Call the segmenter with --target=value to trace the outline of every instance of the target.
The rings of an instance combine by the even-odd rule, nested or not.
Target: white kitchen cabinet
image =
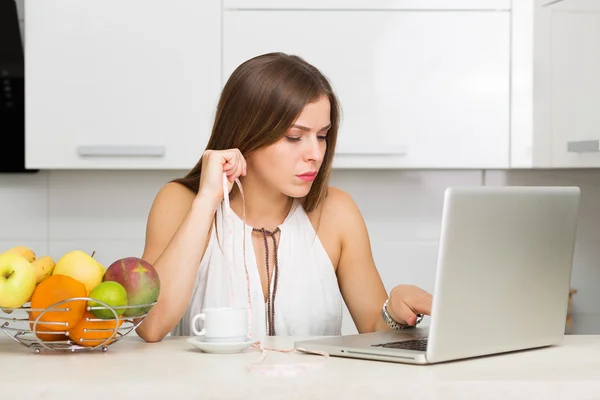
[[[537,120],[539,135],[547,137],[550,154],[548,166],[558,168],[600,167],[600,113],[598,109],[600,102],[600,0],[562,0],[550,2],[546,1],[538,7],[536,43],[537,47],[536,64],[536,75],[538,88],[536,94]]]
[[[300,55],[326,73],[340,99],[343,117],[334,167],[341,168],[559,168],[600,167],[600,114],[594,110],[600,99],[600,0],[173,0],[81,1],[75,0],[25,1],[26,102],[26,167],[36,169],[190,169],[201,155],[209,136],[220,89],[233,70],[242,62],[264,52],[279,51]]]
[[[600,102],[600,14],[600,0],[524,0],[512,2],[511,85],[511,168],[587,168],[600,167],[600,114],[595,110]]]
[[[103,168],[146,169],[187,169],[192,167],[201,155],[210,133],[213,115],[221,86],[221,2],[216,0],[205,1],[187,0],[113,0],[91,1],[69,0],[28,0],[25,4],[26,54],[26,167],[31,168],[56,169],[99,169]]]
[[[318,9],[323,10],[384,10],[388,11],[393,10],[465,10],[469,11],[486,10],[510,10],[511,6],[511,0],[223,0],[223,5],[225,9],[234,10],[261,10],[265,9],[274,10],[278,9],[297,10],[307,9],[314,10]]]
[[[343,116],[334,166],[340,168],[502,168],[509,167],[510,63],[510,13],[508,1],[420,1],[357,2],[241,1],[225,0],[223,20],[223,80],[227,79],[236,67],[244,61],[259,54],[277,51],[299,55],[320,69],[330,80],[341,102]]]

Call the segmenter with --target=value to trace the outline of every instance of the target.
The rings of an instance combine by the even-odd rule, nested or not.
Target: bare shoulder
[[[312,224],[318,234],[318,236],[336,269],[340,259],[345,232],[351,229],[357,229],[357,224],[363,224],[362,220],[362,216],[354,200],[348,193],[337,187],[330,186],[325,200],[313,211],[309,215]]]
[[[349,213],[354,214],[358,212],[356,204],[352,198],[348,193],[337,187],[329,186],[327,195],[321,204],[308,214],[314,225],[318,225],[320,227],[323,223],[330,224],[335,224],[344,221],[344,217]]]
[[[328,189],[328,194],[323,203],[322,217],[323,221],[327,221],[328,224],[332,224],[341,228],[354,224],[356,218],[362,218],[359,209],[351,195],[339,188],[331,186]]]
[[[160,189],[155,198],[151,207],[148,217],[146,229],[146,237],[143,258],[153,263],[161,254],[189,211],[195,198],[195,194],[184,185],[174,182],[169,182]]]
[[[162,187],[157,194],[153,204],[153,208],[161,208],[166,205],[176,208],[175,211],[180,208],[189,208],[193,202],[195,195],[192,191],[180,183],[174,182],[169,182]]]
[[[179,220],[179,223],[190,209],[195,198],[195,194],[182,184],[174,182],[169,182],[160,189],[155,198],[152,205],[149,216],[149,222],[160,222],[162,223]]]
[[[331,185],[328,189],[327,196],[323,204],[323,214],[329,217],[336,219],[341,218],[349,212],[351,213],[355,213],[359,211],[354,199],[346,192],[341,189]]]

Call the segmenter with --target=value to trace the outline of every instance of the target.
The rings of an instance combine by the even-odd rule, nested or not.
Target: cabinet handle
[[[371,156],[406,156],[408,152],[407,146],[401,145],[392,145],[378,144],[374,145],[364,144],[349,146],[340,145],[336,146],[335,155],[348,155]]]
[[[85,157],[163,157],[165,153],[165,146],[106,146],[100,145],[96,146],[92,145],[90,146],[78,146],[77,151],[80,156]]]
[[[584,141],[573,141],[567,142],[567,151],[570,152],[580,153],[587,152],[600,152],[600,140],[586,140]]]
[[[548,7],[553,5],[557,3],[563,2],[565,0],[545,0],[548,2],[544,4],[542,4],[542,7]]]

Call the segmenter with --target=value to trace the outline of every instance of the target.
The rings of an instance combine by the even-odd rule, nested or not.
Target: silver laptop
[[[393,332],[381,332],[340,336],[296,342],[296,347],[323,351],[335,356],[418,364],[429,364],[554,345],[560,343],[564,335],[581,189],[577,187],[488,187],[448,188],[445,193],[430,325]],[[398,268],[412,268],[409,264]]]

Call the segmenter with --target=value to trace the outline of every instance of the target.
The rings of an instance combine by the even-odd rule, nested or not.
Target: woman
[[[248,244],[245,260],[234,258],[238,271],[242,262],[248,263],[250,296],[257,336],[272,335],[336,335],[341,333],[342,301],[346,304],[359,332],[369,332],[416,325],[417,313],[430,315],[431,295],[412,285],[400,285],[391,290],[389,299],[373,261],[367,229],[360,213],[350,196],[338,189],[328,186],[339,123],[338,101],[325,77],[314,67],[298,57],[279,53],[260,55],[245,62],[234,71],[223,89],[207,149],[197,164],[184,178],[168,183],[159,191],[149,214],[143,258],[155,266],[161,278],[161,291],[158,302],[137,330],[138,335],[148,342],[160,341],[170,332],[176,335],[190,335],[190,319],[204,307],[217,304],[225,295],[220,287],[210,283],[212,271],[223,271],[227,263],[226,254],[221,251],[224,210],[221,206],[224,196],[222,173],[226,173],[234,228],[232,232],[233,247],[237,253],[243,250],[244,234]],[[237,177],[241,183],[244,196],[234,184]],[[240,220],[242,215],[250,228],[244,230]]]

